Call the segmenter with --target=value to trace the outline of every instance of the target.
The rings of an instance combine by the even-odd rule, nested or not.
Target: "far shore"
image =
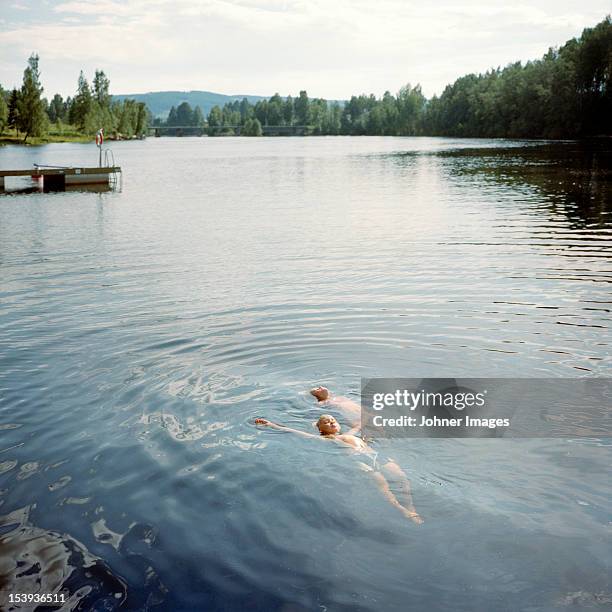
[[[12,136],[4,134],[0,136],[0,146],[10,145],[31,146],[36,146],[54,143],[82,143],[93,142],[92,138],[84,135],[66,136],[54,135],[50,134],[43,137],[30,137],[24,144],[23,136]]]
[[[85,134],[73,133],[65,134],[61,134],[50,132],[44,136],[38,137],[29,137],[25,143],[23,134],[17,135],[4,133],[0,135],[0,146],[12,145],[25,146],[37,146],[56,143],[92,143],[95,141],[93,136]],[[141,138],[135,136],[130,138],[121,136],[117,137],[113,136],[108,138],[107,142],[130,140],[137,140]]]

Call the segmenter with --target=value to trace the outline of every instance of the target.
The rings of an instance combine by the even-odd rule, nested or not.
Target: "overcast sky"
[[[441,92],[446,84],[464,74],[504,65],[512,61],[540,58],[550,46],[557,46],[599,22],[612,10],[612,0],[530,0],[522,4],[493,0],[454,1],[368,0],[0,0],[0,84],[6,88],[20,84],[29,53],[38,51],[45,95],[73,95],[81,68],[90,81],[96,68],[103,69],[111,80],[111,93],[138,93],[163,90],[206,90],[229,94],[294,95],[304,88],[312,96],[343,100],[353,94],[395,92],[405,83],[420,83],[426,96]]]

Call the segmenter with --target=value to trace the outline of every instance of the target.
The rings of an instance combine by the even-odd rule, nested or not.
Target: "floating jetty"
[[[120,166],[80,167],[41,166],[35,164],[33,168],[21,170],[0,170],[0,191],[5,191],[5,177],[30,177],[33,181],[42,182],[43,191],[64,191],[66,186],[79,185],[106,185],[110,187],[116,184],[118,174],[122,172]]]

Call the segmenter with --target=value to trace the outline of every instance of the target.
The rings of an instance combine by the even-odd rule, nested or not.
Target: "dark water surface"
[[[412,479],[414,501],[426,523],[416,527],[389,505],[349,453],[330,444],[254,427],[253,418],[260,415],[309,431],[319,412],[305,391],[317,382],[358,400],[360,376],[565,377],[610,375],[612,188],[611,145],[405,138],[160,139],[112,145],[124,173],[122,192],[9,195],[0,197],[0,584],[6,593],[64,590],[74,610],[338,611],[610,609],[611,457],[609,440],[374,440],[378,451],[393,455]],[[0,168],[95,162],[94,145],[67,145],[0,149]]]

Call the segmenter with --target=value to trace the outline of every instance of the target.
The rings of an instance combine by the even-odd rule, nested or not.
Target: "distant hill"
[[[267,99],[263,96],[241,95],[228,95],[205,91],[163,91],[161,92],[151,92],[143,94],[122,94],[114,95],[113,99],[118,100],[122,100],[127,98],[146,103],[146,104],[154,116],[166,118],[172,106],[176,107],[183,102],[188,102],[192,108],[199,105],[206,117],[213,106],[218,105],[222,107],[225,103],[246,98],[253,104],[262,99]]]

